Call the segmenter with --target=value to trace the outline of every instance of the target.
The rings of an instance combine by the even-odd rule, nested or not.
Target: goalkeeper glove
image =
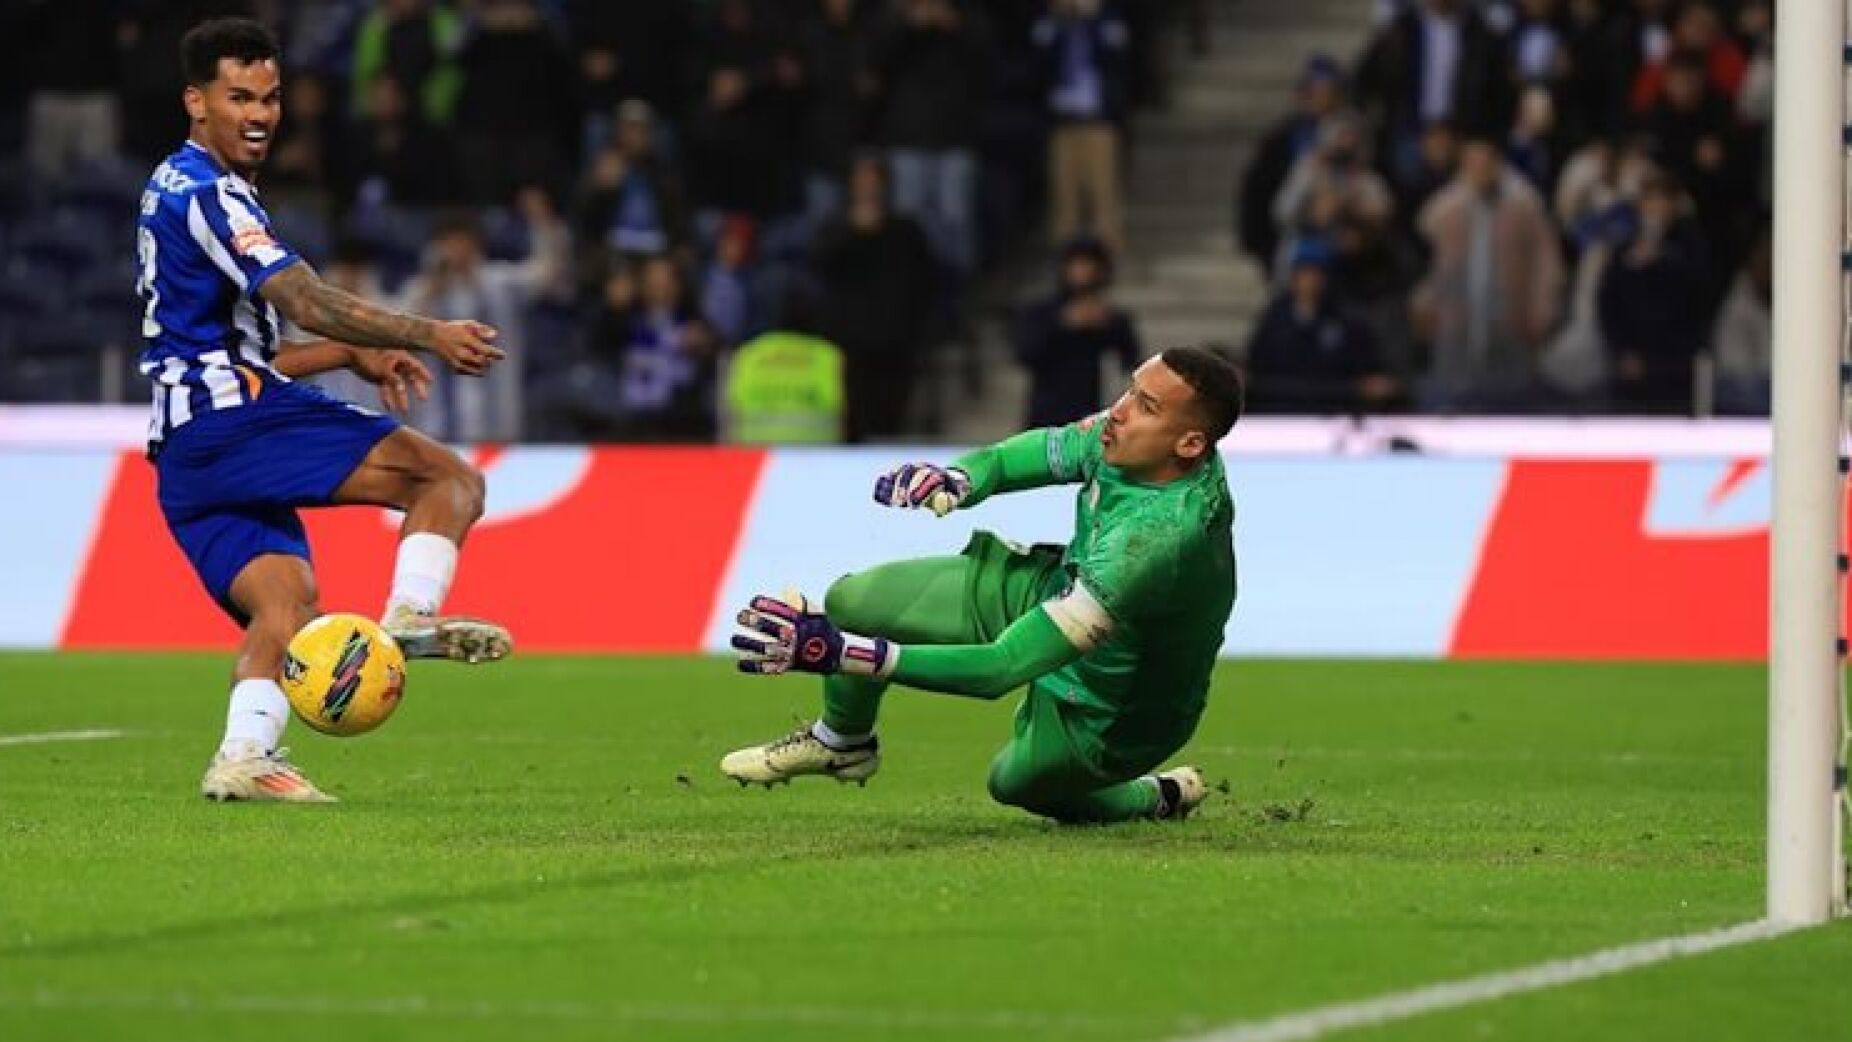
[[[923,507],[942,517],[958,507],[971,492],[971,481],[964,471],[954,468],[943,468],[930,464],[910,464],[902,465],[877,479],[874,490],[874,499],[883,505],[903,509],[917,509]]]
[[[739,671],[757,674],[780,674],[792,669],[819,674],[846,673],[883,677],[891,673],[899,648],[883,638],[870,638],[842,631],[821,612],[812,610],[804,595],[791,591],[781,597],[757,596],[735,617],[739,628],[730,640],[733,648],[740,652]]]

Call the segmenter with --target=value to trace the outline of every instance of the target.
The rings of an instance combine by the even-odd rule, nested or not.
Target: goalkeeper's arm
[[[1060,436],[1060,429],[1038,428],[1017,434],[1001,442],[967,453],[950,465],[970,478],[970,491],[960,500],[959,507],[973,507],[993,494],[1019,491],[1061,483],[1071,479],[1057,474],[1051,465],[1051,440]]]
[[[1082,585],[1076,584],[1069,593],[1043,604],[1014,621],[993,643],[972,645],[909,645],[896,648],[889,679],[912,687],[985,699],[997,698],[1084,655],[1109,637],[1113,624],[1110,616]]]

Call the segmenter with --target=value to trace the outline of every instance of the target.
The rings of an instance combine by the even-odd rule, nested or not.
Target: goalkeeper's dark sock
[[[846,734],[835,731],[825,721],[819,720],[811,725],[811,734],[823,744],[837,751],[851,751],[871,744],[874,740],[874,734],[870,732],[858,734]]]
[[[1180,784],[1173,779],[1155,775],[1152,779],[1156,784],[1159,796],[1158,806],[1153,813],[1153,818],[1164,819],[1174,816],[1181,804],[1182,792]]]

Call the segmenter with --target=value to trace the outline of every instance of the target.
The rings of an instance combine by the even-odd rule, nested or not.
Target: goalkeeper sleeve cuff
[[[838,671],[846,674],[868,676],[884,680],[891,675],[899,657],[899,646],[881,637],[867,637],[844,631],[842,635],[843,645]]]

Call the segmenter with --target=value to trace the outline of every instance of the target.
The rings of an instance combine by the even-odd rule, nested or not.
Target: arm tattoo
[[[433,320],[380,307],[322,280],[306,261],[291,265],[265,282],[259,292],[290,320],[311,333],[358,346],[380,348],[428,348],[434,326]]]

